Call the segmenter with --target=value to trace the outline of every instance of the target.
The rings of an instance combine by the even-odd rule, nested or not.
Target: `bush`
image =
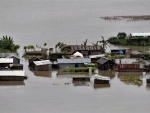
[[[124,38],[128,35],[124,32],[119,32],[117,35],[118,38],[121,39],[126,39]]]

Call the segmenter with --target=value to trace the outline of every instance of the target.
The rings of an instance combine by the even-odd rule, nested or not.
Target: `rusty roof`
[[[85,45],[87,46],[79,45],[66,45],[65,47],[64,45],[62,49],[66,48],[70,48],[72,50],[87,50],[92,51],[97,50],[101,50],[102,48],[99,44],[98,46],[90,45]]]

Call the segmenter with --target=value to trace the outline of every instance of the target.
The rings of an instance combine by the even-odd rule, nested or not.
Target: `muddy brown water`
[[[104,36],[106,40],[111,36],[115,36],[119,32],[125,32],[128,34],[132,32],[149,32],[150,28],[149,21],[128,22],[122,21],[106,21],[99,18],[103,16],[130,15],[146,15],[150,13],[149,0],[103,0],[98,1],[96,0],[91,1],[81,0],[71,0],[73,1],[59,0],[54,1],[52,0],[1,0],[0,3],[0,36],[6,35],[11,36],[17,44],[21,45],[19,52],[20,58],[23,53],[23,46],[31,44],[36,45],[43,46],[45,41],[48,45],[45,47],[54,47],[57,42],[63,42],[67,44],[82,44],[88,38],[88,44],[101,40],[100,36]],[[26,74],[29,78],[22,83],[18,82],[0,82],[0,112],[3,113],[90,113],[94,112],[97,113],[101,112],[110,113],[140,113],[142,112],[149,113],[150,95],[150,85],[146,84],[145,73],[133,73],[142,79],[143,83],[141,86],[126,84],[120,80],[119,76],[125,73],[117,73],[113,71],[100,71],[98,74],[111,77],[110,84],[108,85],[93,85],[92,83],[84,84],[72,84],[72,74],[68,75],[58,75],[57,70],[50,72],[39,73],[28,70],[28,62],[22,58],[20,62],[24,64],[24,69]],[[115,46],[111,45],[107,50],[108,51],[113,48],[131,48],[135,51],[149,51],[149,47],[133,47]]]

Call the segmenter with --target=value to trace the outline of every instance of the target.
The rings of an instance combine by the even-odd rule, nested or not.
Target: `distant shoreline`
[[[128,15],[124,16],[109,16],[99,17],[102,18],[103,20],[112,21],[117,21],[121,20],[132,21],[149,21],[150,19],[150,15]]]

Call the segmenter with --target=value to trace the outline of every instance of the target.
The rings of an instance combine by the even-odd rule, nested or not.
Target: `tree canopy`
[[[16,52],[20,47],[19,45],[14,44],[13,38],[5,36],[4,35],[1,39],[0,37],[0,47],[1,51],[5,52],[6,51]]]

